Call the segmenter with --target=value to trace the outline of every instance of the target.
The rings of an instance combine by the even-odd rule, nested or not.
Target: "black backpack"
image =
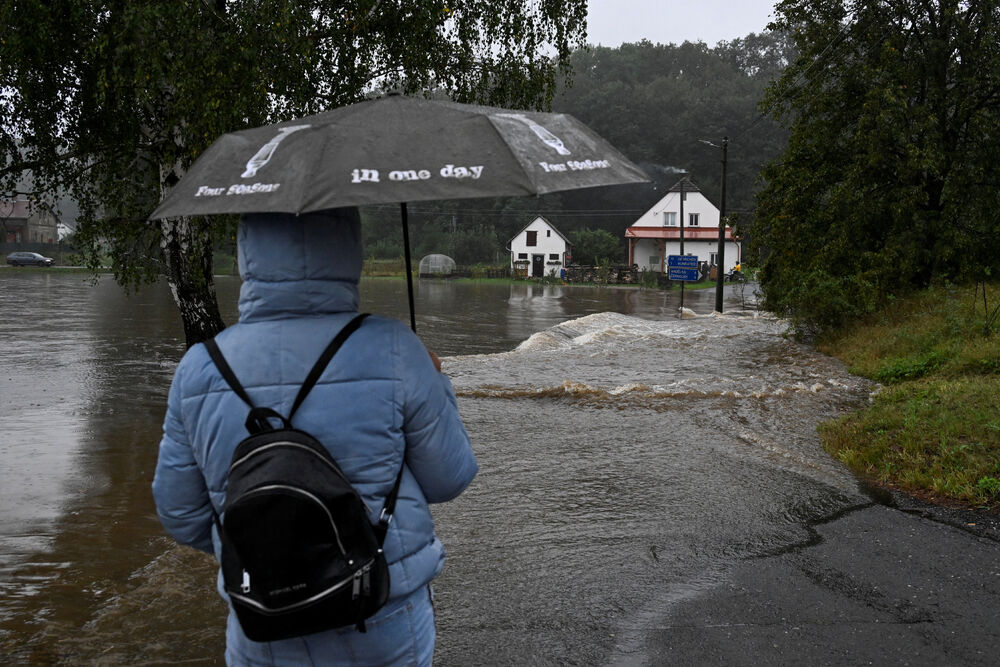
[[[229,385],[251,409],[245,423],[250,435],[237,445],[228,474],[226,499],[222,519],[214,517],[222,545],[221,563],[224,585],[245,635],[256,642],[278,640],[351,625],[365,632],[364,621],[384,605],[389,595],[389,572],[382,548],[398,494],[402,466],[375,526],[370,519],[370,510],[324,446],[311,435],[291,426],[291,419],[341,345],[361,324],[365,314],[357,316],[335,336],[313,367],[299,391],[287,419],[271,408],[254,406],[213,339],[205,342],[210,356]],[[272,420],[280,421],[280,427],[274,428]]]

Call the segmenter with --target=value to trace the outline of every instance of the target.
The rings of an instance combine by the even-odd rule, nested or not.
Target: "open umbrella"
[[[415,329],[411,262],[408,235],[406,203],[416,201],[538,194],[609,185],[648,182],[646,175],[598,135],[570,115],[521,111],[391,95],[307,117],[223,135],[203,153],[153,212],[150,219],[197,215],[274,212],[301,213],[340,207],[390,203],[401,203],[411,326]]]

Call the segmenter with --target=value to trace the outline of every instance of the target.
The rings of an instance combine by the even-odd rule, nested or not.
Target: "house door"
[[[542,277],[545,275],[544,270],[544,260],[545,256],[540,254],[532,254],[532,277]]]

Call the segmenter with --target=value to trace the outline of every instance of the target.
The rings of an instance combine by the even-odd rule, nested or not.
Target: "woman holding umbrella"
[[[226,663],[242,665],[304,664],[351,665],[431,664],[435,635],[430,583],[443,567],[444,549],[435,535],[428,503],[445,502],[462,493],[478,470],[450,383],[416,335],[400,321],[372,316],[346,342],[295,414],[295,426],[314,435],[329,451],[376,516],[403,465],[396,510],[383,546],[390,573],[389,602],[366,622],[366,633],[351,626],[273,642],[254,642],[246,637],[231,607],[227,627]],[[238,239],[241,288],[238,323],[217,335],[216,342],[253,401],[287,415],[301,383],[328,341],[357,315],[362,261],[359,218],[356,209],[347,207],[304,214],[247,214],[241,219]],[[176,541],[219,556],[222,549],[212,515],[223,512],[227,474],[235,447],[245,436],[246,405],[227,385],[202,345],[196,345],[181,359],[171,387],[153,488],[159,518]],[[228,601],[220,580],[219,592]]]

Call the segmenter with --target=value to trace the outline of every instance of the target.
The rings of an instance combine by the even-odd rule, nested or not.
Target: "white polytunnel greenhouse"
[[[424,257],[420,260],[418,271],[418,276],[439,276],[452,274],[456,268],[456,262],[451,258],[446,255],[440,254],[431,254]]]

